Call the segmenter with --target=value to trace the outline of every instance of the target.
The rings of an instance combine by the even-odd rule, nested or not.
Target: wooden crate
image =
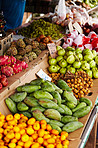
[[[13,33],[9,33],[11,34],[7,33],[6,37],[2,38],[0,38],[0,55],[3,55],[6,49],[8,49],[8,48],[13,40]]]

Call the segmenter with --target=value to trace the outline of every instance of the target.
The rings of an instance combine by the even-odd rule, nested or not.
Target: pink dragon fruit
[[[24,61],[17,60],[16,63],[21,65],[22,67],[22,69],[24,69],[28,68],[28,64]]]
[[[16,74],[22,71],[22,67],[21,64],[14,63],[16,64],[12,65],[12,66],[14,73],[15,74]]]
[[[10,56],[12,66],[14,63],[16,63],[16,58],[14,56]]]
[[[5,56],[0,56],[0,66],[2,66],[6,65],[6,62],[8,58],[8,56],[4,55]]]
[[[13,68],[9,66],[2,66],[1,69],[2,74],[5,74],[7,76],[12,76],[13,74]]]
[[[5,65],[11,65],[11,58],[9,56],[5,63]]]

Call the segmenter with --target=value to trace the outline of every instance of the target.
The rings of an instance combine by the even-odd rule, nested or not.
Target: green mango
[[[28,93],[31,93],[40,89],[41,87],[42,86],[32,85],[24,85],[23,87],[22,85],[21,91],[24,91]]]
[[[49,99],[45,99],[41,98],[43,99],[39,99],[38,102],[41,106],[45,108],[56,109],[58,108],[58,105],[56,103]]]
[[[53,109],[48,109],[44,111],[44,115],[49,118],[52,119],[56,120],[61,121],[61,116],[59,112],[57,110]]]
[[[72,111],[65,105],[61,104],[62,105],[58,105],[64,110],[64,114],[68,115],[72,115]]]
[[[64,114],[65,113],[64,109],[59,106],[58,105],[57,111],[59,111],[59,113]]]
[[[17,92],[19,93],[15,93],[9,97],[15,102],[20,102],[24,100],[27,95],[27,92]]]
[[[40,106],[34,106],[36,107],[32,107],[30,110],[30,112],[35,111],[33,110],[38,110],[42,112],[46,111],[44,110],[46,109]]]
[[[49,92],[42,90],[37,90],[39,91],[35,91],[33,94],[34,97],[38,99],[42,98],[53,99],[53,97]]]
[[[36,110],[33,111],[32,114],[34,118],[37,118],[35,119],[39,121],[44,120],[45,120],[48,124],[50,120],[44,116],[44,114],[40,111],[36,109]]]
[[[57,85],[63,90],[72,91],[72,90],[67,84],[64,80],[60,79],[57,81]]]
[[[38,100],[32,97],[27,96],[24,100],[24,103],[31,107],[34,107],[39,105]]]
[[[86,105],[86,103],[84,102],[80,102],[82,103],[79,103],[76,107],[72,109],[72,112],[74,112],[80,109],[85,107]]]
[[[18,111],[17,110],[16,103],[11,99],[10,98],[6,98],[5,101],[6,104],[9,109],[12,113],[17,113]]]
[[[42,90],[46,91],[51,92],[55,91],[55,89],[52,84],[48,81],[46,81],[40,86],[42,86]]]
[[[62,104],[61,103],[61,95],[56,91],[52,92],[51,91],[52,96],[57,100],[58,105]]]
[[[61,95],[63,92],[63,90],[58,87],[58,86],[51,82],[50,82],[53,86],[55,89],[55,91],[59,92]]]
[[[67,91],[64,91],[63,93],[63,97],[68,101],[74,103],[76,106],[77,104],[77,100],[74,95]]]
[[[73,103],[68,101],[67,103],[66,101],[66,105],[71,109],[75,108],[77,106]]]
[[[40,86],[44,81],[45,83],[45,80],[40,78],[38,78],[33,80],[29,83],[32,85],[39,85]]]
[[[56,120],[51,120],[50,119],[49,124],[54,124],[60,126],[58,127],[63,127],[65,125],[61,122]]]
[[[91,106],[85,106],[85,107],[78,110],[73,113],[73,116],[76,117],[80,118],[83,117],[89,113],[91,108],[89,107]]]
[[[19,102],[17,105],[17,109],[20,111],[26,111],[30,108],[23,102]]]
[[[92,104],[91,100],[90,100],[86,98],[83,97],[79,99],[80,102],[84,102],[89,106],[91,107],[89,108],[92,108]]]
[[[16,88],[17,92],[21,92],[22,90],[22,86],[20,86]]]
[[[66,124],[67,123],[74,121],[78,121],[78,118],[77,117],[69,116],[63,116],[61,119],[62,122]]]
[[[81,122],[77,121],[72,121],[74,122],[70,122],[63,126],[62,130],[68,132],[69,133],[74,131],[84,126],[83,125]]]

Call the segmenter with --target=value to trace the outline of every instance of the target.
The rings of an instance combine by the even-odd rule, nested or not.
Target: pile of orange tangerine
[[[29,119],[25,116],[23,114],[19,114],[17,113],[14,115],[10,114],[6,116],[0,113],[0,148],[68,148],[69,142],[66,138],[68,137],[68,133],[64,131],[60,132],[62,133],[60,135],[59,133],[56,129],[52,129],[52,127],[48,124],[47,124],[45,120],[38,121],[37,122],[35,118],[31,118]]]

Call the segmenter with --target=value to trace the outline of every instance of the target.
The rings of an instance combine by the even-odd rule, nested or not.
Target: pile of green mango
[[[59,79],[56,86],[54,83],[53,83],[49,81],[39,78],[34,80],[33,80],[29,83],[22,86],[17,87],[16,92],[10,96],[11,97],[5,99],[6,104],[10,111],[14,114],[18,112],[23,114],[29,118],[30,118],[33,116],[37,120],[39,121],[44,119],[47,123],[51,125],[53,129],[57,129],[60,133],[62,130],[67,132],[72,132],[78,129],[79,128],[83,127],[83,124],[77,120],[80,118],[84,116],[89,113],[92,107],[92,103],[89,99],[85,98],[80,98],[80,100],[78,101],[73,94],[71,89],[64,80]]]

